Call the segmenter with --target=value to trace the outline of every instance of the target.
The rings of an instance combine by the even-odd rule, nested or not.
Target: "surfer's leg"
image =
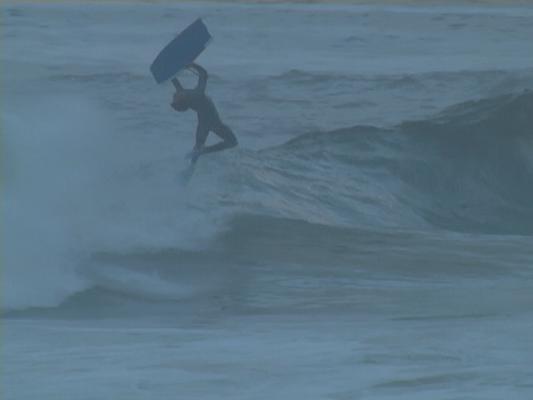
[[[201,154],[211,153],[223,150],[237,146],[238,142],[233,132],[226,124],[221,124],[213,128],[213,132],[223,140],[215,145],[206,146],[201,149]]]

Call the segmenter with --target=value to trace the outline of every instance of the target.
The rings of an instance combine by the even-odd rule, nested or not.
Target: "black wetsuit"
[[[194,63],[191,67],[195,69],[199,74],[199,78],[197,86],[193,89],[184,89],[175,77],[172,81],[176,89],[176,94],[172,106],[178,111],[184,111],[191,109],[197,113],[198,119],[195,148],[193,154],[193,163],[197,159],[199,155],[222,150],[236,146],[238,143],[234,134],[230,128],[223,123],[213,102],[205,93],[208,76],[206,70]],[[208,135],[211,130],[213,132],[222,139],[222,142],[209,146],[204,146]]]

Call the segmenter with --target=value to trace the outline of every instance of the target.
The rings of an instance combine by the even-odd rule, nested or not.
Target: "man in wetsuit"
[[[171,105],[174,110],[182,112],[192,109],[197,113],[198,119],[198,123],[196,133],[196,142],[193,150],[189,156],[193,165],[201,155],[223,150],[237,146],[238,142],[234,134],[230,128],[222,122],[214,104],[210,98],[205,93],[208,76],[207,72],[204,68],[197,64],[193,63],[189,67],[197,72],[199,76],[197,86],[193,89],[184,89],[176,77],[171,80],[176,90]],[[205,146],[206,139],[211,130],[223,140],[215,145]]]

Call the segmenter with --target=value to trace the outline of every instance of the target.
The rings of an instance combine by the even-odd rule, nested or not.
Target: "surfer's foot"
[[[202,154],[200,149],[196,149],[187,154],[186,158],[189,159],[191,164],[195,164],[200,155]]]

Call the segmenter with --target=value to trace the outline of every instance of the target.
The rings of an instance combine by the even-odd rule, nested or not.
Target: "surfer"
[[[233,132],[227,125],[223,123],[212,100],[205,94],[208,76],[207,72],[203,67],[193,62],[188,68],[195,70],[199,76],[197,86],[193,89],[184,89],[177,78],[173,78],[172,82],[176,90],[171,105],[173,109],[180,112],[184,112],[190,109],[194,110],[197,114],[198,118],[198,123],[196,131],[196,141],[193,150],[188,156],[191,160],[191,164],[194,164],[201,155],[223,150],[237,146],[238,142]],[[204,146],[210,130],[223,140],[215,145]]]

